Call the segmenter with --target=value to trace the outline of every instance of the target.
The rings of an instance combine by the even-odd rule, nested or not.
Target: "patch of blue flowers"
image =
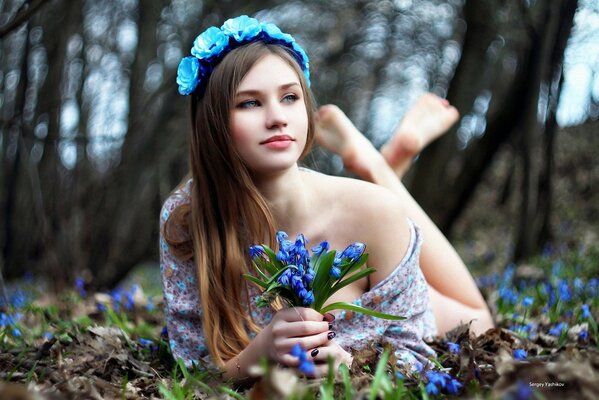
[[[462,384],[457,379],[453,378],[450,374],[444,372],[430,371],[425,372],[426,381],[427,381],[425,388],[428,395],[438,395],[442,392],[453,395],[457,395],[460,391]]]
[[[508,265],[502,274],[495,273],[477,279],[480,289],[491,290],[496,289],[498,314],[508,322],[507,327],[520,335],[533,340],[542,334],[554,337],[558,344],[563,344],[568,336],[581,342],[589,343],[593,338],[596,343],[599,338],[599,331],[596,320],[591,311],[599,308],[598,286],[599,280],[594,277],[585,281],[576,271],[582,268],[580,264],[560,259],[549,262],[544,280],[532,280],[517,276],[517,266],[513,264]],[[534,322],[531,318],[544,322]]]

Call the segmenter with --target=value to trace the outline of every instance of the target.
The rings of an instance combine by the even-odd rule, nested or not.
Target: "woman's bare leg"
[[[426,238],[421,251],[421,267],[430,288],[431,299],[440,335],[462,322],[466,323],[474,319],[472,326],[474,332],[481,333],[494,326],[491,316],[483,298],[467,268],[451,244],[404,187],[397,175],[384,158],[358,130],[338,107],[327,105],[320,109],[317,118],[317,140],[327,148],[340,155],[346,167],[361,177],[390,189],[400,197],[405,205],[407,214],[422,230]]]
[[[446,132],[459,119],[459,114],[456,108],[450,105],[448,101],[430,93],[422,94],[406,113],[391,138],[381,149],[381,153],[400,180],[409,168],[413,158],[431,142]]]

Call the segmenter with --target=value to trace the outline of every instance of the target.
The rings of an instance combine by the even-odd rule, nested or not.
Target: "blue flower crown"
[[[216,66],[231,50],[251,42],[260,41],[282,45],[288,48],[300,66],[305,76],[308,85],[310,85],[309,63],[308,57],[302,47],[298,45],[292,36],[283,32],[275,25],[271,23],[261,23],[256,19],[244,15],[229,19],[219,28],[212,26],[196,37],[191,50],[191,56],[184,57],[178,66],[177,77],[178,90],[181,95],[190,95],[199,87],[203,87],[208,80],[212,71]]]

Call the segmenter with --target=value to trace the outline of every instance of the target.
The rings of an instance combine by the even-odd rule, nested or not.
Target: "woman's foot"
[[[396,174],[401,178],[409,168],[413,158],[431,142],[447,131],[459,119],[459,113],[456,108],[450,105],[448,101],[430,93],[425,93],[417,99],[415,103],[407,112],[391,138],[381,149],[381,153]]]
[[[371,181],[373,180],[373,173],[372,169],[377,165],[384,161],[381,155],[368,139],[358,130],[340,108],[334,105],[328,105],[321,106],[316,115],[316,139],[319,144],[326,149],[340,156],[346,169],[351,171],[362,178]]]

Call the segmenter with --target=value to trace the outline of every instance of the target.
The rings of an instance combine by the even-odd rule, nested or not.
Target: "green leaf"
[[[389,382],[385,382],[385,379],[389,380],[385,372],[386,372],[386,366],[390,351],[386,348],[384,352],[381,356],[377,364],[376,371],[372,382],[369,396],[369,400],[373,400],[377,398],[379,389],[382,386],[383,391],[388,386]]]
[[[376,271],[376,269],[372,268],[368,268],[366,269],[346,278],[342,281],[338,282],[331,287],[328,293],[329,298],[336,292],[342,288]]]
[[[350,263],[346,262],[341,263],[341,274],[340,278],[343,279],[344,276],[350,274],[355,271],[363,265],[368,259],[368,254],[364,253],[355,261]]]
[[[343,384],[344,390],[344,396],[345,400],[352,400],[354,396],[352,383],[351,380],[348,366],[345,364],[341,364],[339,367],[339,372],[341,376]]]
[[[285,266],[276,258],[276,253],[266,245],[263,245],[264,250],[270,260],[270,263],[266,263],[272,268],[272,271],[268,271],[272,274],[277,273],[275,272]]]
[[[319,311],[323,314],[332,310],[339,309],[349,310],[366,314],[374,317],[392,320],[403,320],[407,318],[401,316],[397,316],[390,314],[383,313],[372,310],[353,304],[345,302],[338,302],[327,305]]]
[[[273,274],[277,271],[276,267],[269,261],[265,261],[265,260],[260,258],[256,258],[252,260],[257,269],[262,268],[262,270],[259,270],[262,275],[266,277]]]
[[[336,252],[335,250],[327,252],[326,254],[320,256],[312,268],[315,272],[315,277],[312,283],[313,292],[315,297],[315,300],[312,307],[318,311],[328,298],[327,295],[328,290],[332,284],[330,274],[329,276],[330,269],[333,263]]]
[[[251,281],[264,288],[265,290],[268,286],[268,283],[261,280],[252,275],[248,274],[244,274],[243,277]]]

